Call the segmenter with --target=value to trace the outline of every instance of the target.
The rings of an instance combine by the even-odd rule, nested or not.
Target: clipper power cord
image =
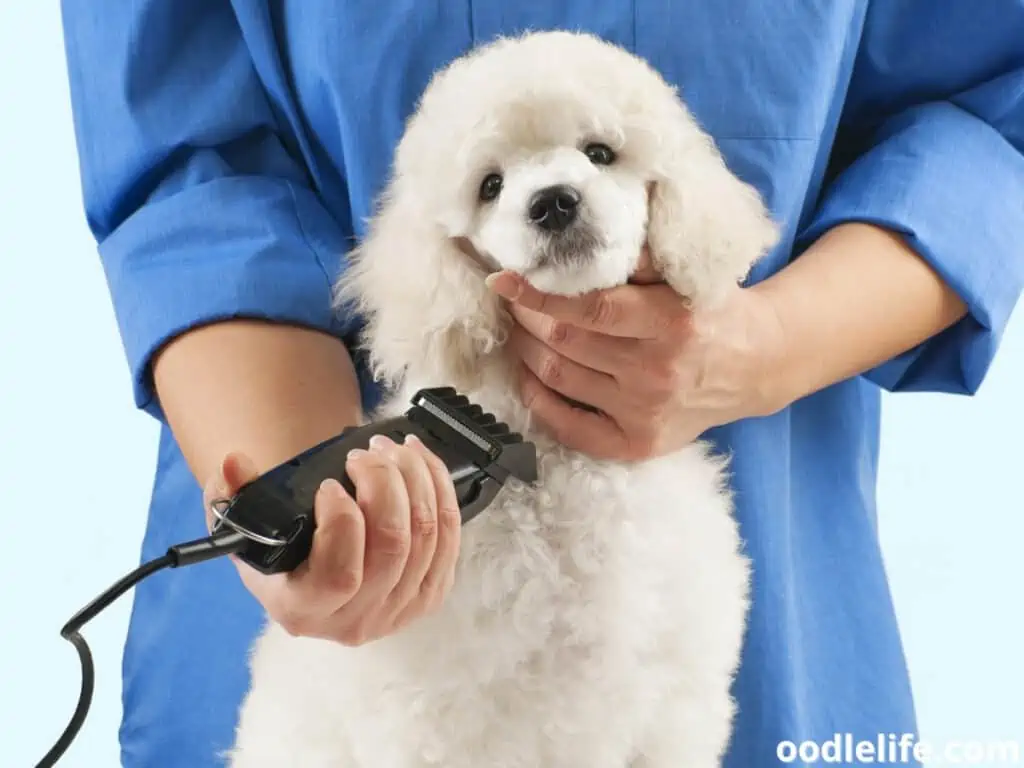
[[[82,683],[78,704],[66,729],[36,768],[51,768],[67,750],[83,724],[91,702],[94,684],[94,670],[91,653],[79,631],[87,622],[144,578],[165,568],[175,568],[233,554],[265,574],[293,570],[309,556],[315,524],[313,499],[322,480],[334,478],[353,496],[356,490],[344,471],[345,457],[350,450],[367,447],[371,437],[380,433],[399,443],[412,433],[445,463],[452,478],[464,525],[491,504],[510,475],[527,484],[537,481],[536,447],[450,387],[422,389],[412,398],[412,406],[401,416],[347,430],[276,467],[239,490],[232,499],[214,502],[210,508],[217,521],[211,536],[172,547],[160,558],[147,562],[109,588],[69,620],[60,634],[75,646],[82,664]]]

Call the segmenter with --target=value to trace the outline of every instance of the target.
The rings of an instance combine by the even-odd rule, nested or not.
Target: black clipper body
[[[450,387],[421,389],[412,397],[410,408],[401,416],[351,428],[280,465],[240,489],[232,499],[215,503],[213,510],[218,519],[215,530],[229,526],[247,537],[250,543],[236,556],[265,574],[292,571],[308,557],[315,528],[314,499],[321,482],[329,477],[338,481],[353,496],[356,490],[344,471],[347,452],[358,448],[367,449],[371,436],[382,434],[401,444],[409,433],[415,435],[448,466],[457,495],[463,524],[475,517],[492,502],[510,475],[528,484],[537,481],[536,447]]]

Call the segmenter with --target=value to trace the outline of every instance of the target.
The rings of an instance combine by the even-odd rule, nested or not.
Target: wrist
[[[740,415],[744,418],[769,416],[783,409],[800,396],[800,377],[796,367],[791,335],[787,334],[783,314],[779,310],[771,293],[757,290],[758,285],[743,290],[747,307],[748,341],[746,345],[750,361],[746,367],[751,373],[745,412]]]

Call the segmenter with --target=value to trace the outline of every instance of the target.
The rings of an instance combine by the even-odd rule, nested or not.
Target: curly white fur
[[[406,129],[379,212],[339,286],[339,297],[367,317],[365,339],[377,374],[398,392],[381,412],[404,411],[412,390],[450,384],[539,444],[541,481],[535,489],[512,482],[489,509],[465,527],[455,585],[442,609],[396,635],[355,648],[290,635],[272,622],[253,650],[251,690],[243,706],[231,765],[235,768],[481,768],[710,768],[721,764],[735,709],[730,693],[744,635],[749,568],[733,517],[725,461],[698,442],[668,456],[630,464],[593,460],[555,444],[532,429],[500,351],[509,319],[484,283],[484,266],[516,269],[547,290],[574,293],[626,282],[647,236],[654,260],[675,290],[695,304],[717,301],[775,241],[776,231],[755,191],[735,178],[673,90],[643,61],[590,35],[547,31],[498,41],[461,58],[434,78]],[[581,193],[580,226],[590,226],[592,251],[556,266],[543,261],[545,241],[524,213],[533,192],[551,184],[573,184]],[[595,167],[580,150],[597,141],[616,151],[615,163]],[[480,182],[495,171],[505,180],[497,200],[480,202]]]

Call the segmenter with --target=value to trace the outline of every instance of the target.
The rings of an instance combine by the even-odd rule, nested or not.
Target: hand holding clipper
[[[214,531],[232,529],[248,537],[247,545],[236,554],[242,579],[272,617],[293,634],[331,638],[346,644],[357,644],[388,634],[439,606],[451,584],[460,541],[460,523],[468,522],[490,504],[510,475],[528,483],[537,479],[535,447],[448,387],[418,391],[405,415],[348,430],[258,477],[239,460],[226,461],[220,487],[207,493]]]

